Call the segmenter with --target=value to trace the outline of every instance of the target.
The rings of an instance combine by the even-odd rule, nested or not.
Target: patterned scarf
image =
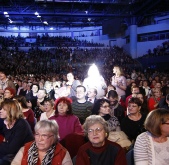
[[[28,161],[27,159],[28,165],[36,165],[38,161],[38,149],[35,142],[33,143],[32,144],[29,150],[28,151]],[[52,145],[46,153],[46,154],[43,160],[42,161],[41,165],[51,165],[52,159],[54,155],[54,150],[55,152],[56,145]]]

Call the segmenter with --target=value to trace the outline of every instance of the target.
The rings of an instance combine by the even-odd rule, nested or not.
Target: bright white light
[[[6,15],[4,16],[8,18],[9,16],[10,15]]]
[[[99,70],[98,69],[96,65],[94,64],[92,64],[89,69],[88,72],[88,76],[91,77],[96,77],[100,76]]]
[[[4,12],[4,15],[8,15],[8,12]]]
[[[53,27],[51,27],[50,30],[53,30]]]
[[[39,18],[42,16],[38,15],[36,16]]]
[[[88,14],[88,11],[85,11],[86,14]]]
[[[9,23],[13,23],[12,19],[11,21],[10,19]]]
[[[39,13],[37,12],[33,13],[36,15],[39,15]]]
[[[48,25],[48,23],[49,22],[45,21],[43,23]]]

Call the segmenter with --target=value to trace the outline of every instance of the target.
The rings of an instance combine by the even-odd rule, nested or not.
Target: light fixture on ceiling
[[[9,22],[9,23],[13,23],[13,21],[12,20],[8,18]]]
[[[36,16],[39,18],[42,16],[38,15]]]
[[[89,23],[91,20],[91,18],[88,18]]]
[[[86,9],[85,13],[88,14],[88,11]]]
[[[50,27],[50,30],[53,30],[53,27]]]
[[[8,15],[8,12],[4,12],[4,15]]]
[[[48,22],[46,21],[42,22],[46,25],[48,25]]]
[[[37,12],[33,13],[36,15],[39,15],[39,13]]]

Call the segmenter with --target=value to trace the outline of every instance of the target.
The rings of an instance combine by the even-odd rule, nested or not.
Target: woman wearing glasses
[[[115,116],[111,116],[110,113],[110,104],[109,100],[102,98],[103,99],[98,99],[95,103],[92,110],[92,114],[99,115],[103,117],[107,122],[108,123],[109,131],[118,131],[122,130],[120,128],[120,124],[118,120]]]
[[[147,131],[139,135],[136,140],[134,148],[134,155],[135,165],[149,165],[147,164],[156,165],[168,165],[169,163],[169,156],[168,158],[169,152],[169,111],[165,109],[157,109],[155,110],[150,112],[147,117],[144,124]]]
[[[48,165],[52,164],[67,165],[72,165],[72,162],[69,154],[67,150],[59,143],[58,142],[59,137],[58,130],[58,125],[55,121],[51,120],[40,120],[35,126],[35,141],[30,142],[26,144],[25,145],[25,146],[21,148],[15,157],[11,164],[12,165]]]
[[[108,134],[108,125],[107,123],[101,116],[97,115],[92,115],[88,117],[87,117],[85,122],[83,126],[84,126],[84,130],[89,140],[89,142],[88,142],[82,146],[80,148],[77,155],[76,160],[76,165],[123,165],[127,165],[125,154],[124,150],[116,143],[107,140]]]

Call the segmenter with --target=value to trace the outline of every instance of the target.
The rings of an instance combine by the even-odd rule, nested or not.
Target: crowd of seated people
[[[148,53],[138,58],[151,57],[155,57],[160,56],[169,55],[169,41],[166,41],[161,44],[163,45],[159,45],[152,50],[150,49],[146,52]]]
[[[0,153],[0,164],[8,164],[13,160],[12,164],[21,164],[21,162],[25,164],[43,164],[47,161],[51,162],[55,161],[64,162],[66,161],[71,165],[70,155],[75,164],[103,164],[106,157],[106,164],[118,164],[127,165],[125,153],[131,151],[134,147],[136,142],[136,164],[140,162],[137,145],[141,143],[139,138],[146,138],[141,134],[145,132],[152,137],[155,146],[161,149],[160,143],[169,146],[167,127],[168,127],[169,118],[160,119],[159,124],[162,125],[158,133],[154,133],[148,126],[144,127],[145,121],[149,120],[154,111],[159,108],[164,108],[168,110],[169,100],[169,75],[166,73],[159,73],[158,71],[148,70],[144,72],[128,69],[129,66],[135,66],[137,63],[124,53],[123,49],[116,47],[106,49],[75,49],[73,52],[74,56],[71,61],[71,67],[68,67],[67,61],[69,57],[70,49],[53,49],[48,51],[36,50],[31,50],[27,53],[18,51],[11,56],[6,49],[1,50],[2,59],[1,63],[3,67],[0,71],[0,90],[2,106],[1,105],[0,116],[3,120],[0,127],[3,141],[0,143],[0,147],[5,146],[13,135],[7,132],[14,130],[18,121],[26,122],[25,126],[30,132],[30,137],[27,141],[17,142],[17,147],[12,153],[12,157],[9,157],[10,152]],[[95,95],[95,100],[91,102],[87,94],[92,88],[86,88],[83,84],[90,64],[95,62],[97,64],[102,77],[102,81],[106,84],[103,89],[105,93],[102,97],[96,97],[99,91],[97,87],[100,82],[96,81],[92,81],[91,86],[96,90]],[[55,51],[61,53],[58,59],[59,69],[55,72],[55,66],[47,67],[47,60],[56,56]],[[11,109],[6,104],[9,102],[15,105],[19,115],[11,120]],[[129,146],[123,145],[119,142],[123,135],[127,138]],[[118,138],[109,138],[109,134],[112,136],[115,131]],[[152,160],[159,162],[158,157],[153,155]],[[27,112],[31,112],[31,120],[28,120]],[[40,62],[46,65],[41,71]],[[62,156],[59,158],[55,155],[57,152]],[[33,151],[37,150],[35,153],[27,152],[28,150]],[[77,154],[76,161],[72,158]],[[35,132],[35,142],[32,136]],[[57,126],[53,121],[58,122]],[[44,150],[45,145],[49,145]],[[4,113],[9,110],[8,114]],[[123,91],[122,94],[118,91]],[[32,126],[35,125],[35,130]],[[39,155],[36,154],[39,150]],[[47,128],[42,129],[43,126]],[[94,82],[98,84],[92,84]]]
[[[43,35],[41,36],[26,37],[16,36],[18,37],[13,36],[5,37],[1,36],[0,39],[0,44],[1,42],[2,46],[9,47],[17,47],[15,48],[22,47],[76,47],[80,46],[87,47],[104,47],[104,44],[99,43],[95,43],[84,40],[79,40],[76,38],[72,39],[71,37],[63,36],[54,36],[52,37],[47,35]]]

